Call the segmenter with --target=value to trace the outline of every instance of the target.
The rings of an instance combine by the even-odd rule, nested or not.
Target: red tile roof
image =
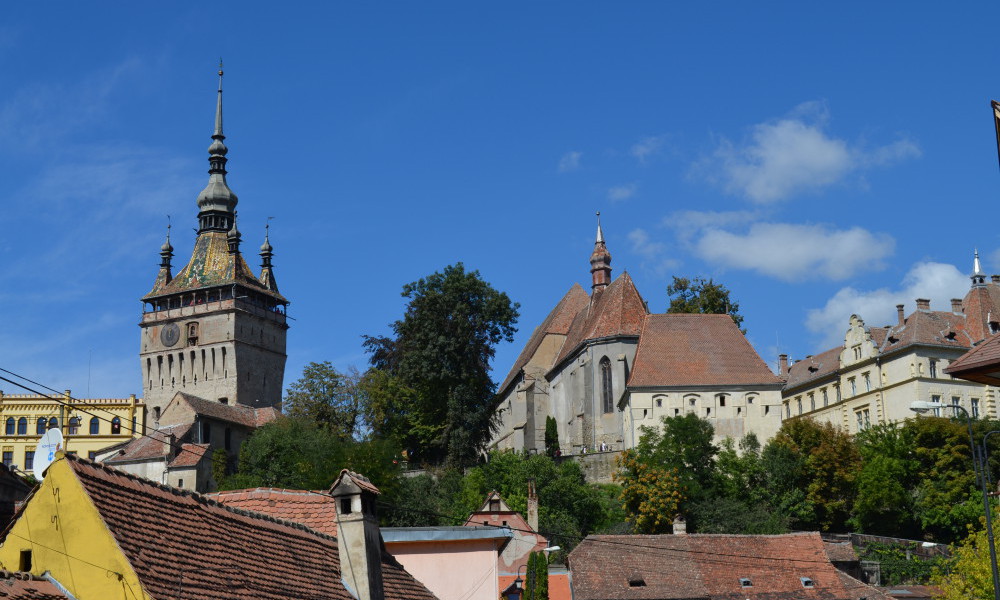
[[[868,594],[858,593],[860,587],[871,591],[870,598],[878,592],[854,580],[845,580],[828,559],[819,533],[799,533],[771,536],[741,535],[664,535],[588,536],[569,556],[574,600],[596,600],[741,599],[796,600],[806,598],[830,600],[853,600]],[[748,578],[753,585],[745,588],[741,585],[740,578]],[[813,582],[810,589],[803,585],[803,576]]]
[[[165,486],[74,456],[64,455],[126,558],[135,569],[144,588],[153,598],[191,600],[210,598],[225,600],[264,600],[320,598],[353,600],[341,581],[337,540],[307,527],[253,512],[226,506],[199,494]],[[436,597],[405,571],[391,555],[383,552],[382,565],[386,598],[394,600],[432,600]]]
[[[69,600],[67,596],[53,583],[47,580],[28,573],[6,571],[0,570],[0,598],[11,600]]]
[[[209,417],[218,420],[238,424],[250,428],[255,428],[275,418],[279,413],[274,409],[270,407],[256,409],[242,404],[226,404],[183,393],[179,393],[171,400],[171,404],[178,401],[186,402],[197,414]],[[170,405],[164,411],[165,416]]]
[[[654,314],[646,315],[628,386],[633,387],[709,385],[773,385],[777,390],[783,382],[772,372],[746,339],[730,316],[714,314]]]
[[[953,362],[943,371],[957,378],[996,386],[1000,384],[1000,336],[994,335]]]
[[[843,346],[838,346],[818,354],[793,363],[789,368],[785,389],[793,389],[803,384],[822,379],[835,373],[840,365],[840,356],[843,350]]]
[[[566,340],[558,357],[555,362],[555,367],[575,355],[587,341],[603,338],[623,336],[638,337],[648,311],[629,274],[625,272],[617,278],[605,289],[595,292],[587,306],[576,315],[568,332]]]
[[[166,441],[171,434],[178,440],[188,433],[192,426],[191,422],[183,424],[162,427],[148,435],[136,438],[121,445],[116,453],[108,457],[103,461],[110,464],[132,462],[166,457],[168,453],[166,447]]]
[[[306,490],[293,490],[269,488],[254,488],[250,489],[227,491],[205,494],[210,498],[225,505],[266,514],[273,517],[303,524],[317,531],[334,537],[337,531],[334,499],[325,492],[313,492]]]
[[[563,335],[567,334],[575,316],[589,303],[589,296],[578,283],[572,286],[545,319],[534,331],[506,377],[498,389],[498,393],[502,396],[508,388],[518,377],[522,368],[529,362],[548,334]],[[550,364],[544,365],[546,369],[551,368]]]
[[[331,494],[341,481],[346,477],[353,481],[354,484],[361,489],[376,495],[381,495],[381,491],[366,477],[357,473],[351,471],[347,469],[342,469],[341,473],[331,486],[330,490]]]
[[[198,465],[210,448],[210,444],[202,444],[186,443],[182,444],[180,452],[171,460],[168,466],[172,468],[176,468],[193,467]]]

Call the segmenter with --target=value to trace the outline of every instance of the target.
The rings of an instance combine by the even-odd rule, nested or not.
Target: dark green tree
[[[714,428],[710,422],[691,413],[682,416],[664,417],[660,429],[644,428],[636,452],[638,461],[675,471],[680,480],[681,489],[685,499],[681,506],[681,513],[686,515],[692,504],[699,502],[711,494],[715,477],[715,460],[719,449],[713,444]]]
[[[358,432],[364,403],[359,385],[360,375],[355,371],[345,375],[337,371],[330,362],[325,361],[320,363],[312,362],[305,367],[301,378],[292,383],[287,390],[283,404],[284,412],[291,417],[302,418],[313,422],[322,428],[342,437],[354,437]]]
[[[560,447],[559,445],[557,421],[551,416],[547,416],[546,419],[544,438],[546,454],[551,457],[555,457],[557,451]]]
[[[730,290],[723,285],[715,283],[712,278],[706,279],[699,277],[691,279],[674,276],[672,282],[667,288],[667,293],[670,299],[670,304],[666,313],[729,314],[742,332],[747,333],[742,327],[744,318],[739,312],[739,304],[730,297]]]
[[[916,446],[913,427],[908,424],[899,427],[892,423],[872,427],[858,433],[855,439],[862,460],[857,479],[857,496],[849,523],[853,529],[861,532],[917,539],[921,534],[919,523],[915,520],[914,505],[915,490],[919,476],[919,463],[916,458]]]
[[[413,433],[405,432],[402,442],[423,461],[460,466],[474,465],[492,433],[495,385],[489,374],[491,360],[500,341],[512,341],[518,316],[518,304],[483,280],[478,271],[466,271],[462,263],[457,263],[418,281],[405,285],[401,295],[409,300],[404,317],[391,324],[393,337],[364,336],[364,346],[369,353],[371,366],[397,379],[400,385],[413,391],[415,402],[393,406],[389,413],[398,414],[415,428]]]

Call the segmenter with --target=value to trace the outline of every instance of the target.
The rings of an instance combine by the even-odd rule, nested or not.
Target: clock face
[[[171,323],[164,326],[161,330],[160,339],[164,345],[169,347],[174,345],[178,342],[180,335],[180,329],[176,323]]]

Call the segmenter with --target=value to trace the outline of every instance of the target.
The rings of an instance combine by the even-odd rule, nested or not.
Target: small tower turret
[[[596,212],[598,223],[594,250],[590,258],[592,278],[592,288],[594,292],[600,291],[607,287],[611,282],[611,256],[606,247],[600,220],[600,212]]]
[[[276,282],[273,272],[272,263],[273,249],[269,241],[269,224],[265,225],[265,238],[264,242],[260,248],[261,264],[261,274],[259,278],[262,284],[269,290],[277,292],[278,288]]]
[[[981,268],[980,260],[978,252],[978,249],[975,249],[974,256],[974,269],[971,278],[973,287],[982,286],[986,284],[986,278]]]
[[[230,254],[239,254],[239,249],[241,234],[237,228],[236,215],[234,214],[232,222],[232,226],[227,235],[228,250]]]

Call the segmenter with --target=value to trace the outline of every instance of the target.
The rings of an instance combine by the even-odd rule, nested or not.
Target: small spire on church
[[[602,229],[600,222],[600,212],[597,212],[598,226],[594,250],[590,258],[592,278],[592,289],[596,292],[605,288],[611,283],[611,256],[606,247]]]
[[[974,268],[973,273],[971,276],[973,286],[985,285],[985,274],[982,272],[978,249],[975,249],[974,254]]]
[[[239,254],[239,247],[241,236],[237,226],[237,217],[234,212],[234,215],[231,228],[227,235],[227,239],[229,251],[230,254]]]
[[[260,280],[265,288],[274,292],[279,292],[274,275],[272,263],[273,249],[269,241],[269,222],[265,226],[265,239],[260,249],[260,255],[262,260]]]
[[[224,142],[225,136],[223,132],[223,75],[222,62],[220,58],[218,74],[219,78],[216,113],[211,145],[208,150],[210,167],[208,172],[210,176],[208,184],[198,196],[200,233],[209,230],[226,231],[230,222],[229,215],[233,215],[238,199],[236,195],[228,186],[226,179],[227,172],[226,168],[228,149]]]
[[[171,261],[173,254],[173,248],[170,242],[170,235],[171,225],[169,221],[169,215],[168,220],[166,239],[164,243],[161,247],[161,268],[165,268],[169,270],[171,267]]]

